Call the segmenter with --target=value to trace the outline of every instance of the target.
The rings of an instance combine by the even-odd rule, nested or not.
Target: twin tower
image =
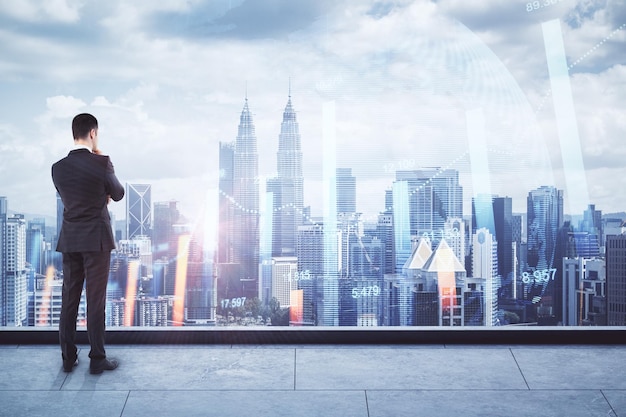
[[[303,177],[301,139],[296,116],[290,94],[285,108],[281,125],[277,155],[277,177],[267,179],[259,175],[257,141],[254,124],[247,97],[240,118],[237,137],[234,143],[220,142],[219,157],[220,176],[219,181],[219,223],[217,264],[230,265],[232,275],[238,275],[243,294],[252,298],[257,296],[259,268],[259,261],[262,256],[296,256],[297,229],[303,222]],[[260,212],[271,213],[271,224],[267,219],[265,223],[270,225],[272,233],[263,234],[271,236],[271,245],[263,245],[260,241]],[[274,196],[270,202],[263,198],[264,207],[260,207],[260,191],[263,185]]]

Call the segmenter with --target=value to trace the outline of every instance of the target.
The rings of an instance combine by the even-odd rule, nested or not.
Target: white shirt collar
[[[73,150],[84,149],[86,149],[92,152],[92,149],[86,145],[78,144],[79,145],[74,145],[74,146]]]

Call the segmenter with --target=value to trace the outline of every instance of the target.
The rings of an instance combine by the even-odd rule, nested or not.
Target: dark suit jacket
[[[109,196],[115,201],[121,200],[124,195],[124,188],[120,183],[115,175],[113,166],[108,156],[92,154],[88,149],[77,149],[70,152],[67,156],[52,165],[52,179],[64,205],[63,221],[56,250],[60,252],[76,252],[111,251],[115,246],[107,205]]]

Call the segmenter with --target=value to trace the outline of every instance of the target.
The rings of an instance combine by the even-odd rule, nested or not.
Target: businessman
[[[93,115],[84,113],[74,117],[72,124],[74,147],[67,156],[52,165],[52,181],[64,204],[62,224],[56,249],[63,257],[63,272],[62,305],[59,326],[59,335],[64,371],[71,372],[78,363],[77,348],[75,342],[77,314],[84,283],[86,288],[87,312],[87,330],[90,347],[90,373],[97,374],[117,368],[119,363],[116,359],[107,358],[105,350],[105,316],[106,290],[110,265],[110,252],[115,246],[107,205],[110,199],[118,201],[124,197],[124,188],[117,179],[113,166],[108,156],[100,155],[98,148],[98,121]]]

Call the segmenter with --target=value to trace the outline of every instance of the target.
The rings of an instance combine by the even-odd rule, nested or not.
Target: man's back
[[[54,184],[62,199],[64,206],[63,223],[61,228],[57,250],[61,252],[108,251],[115,248],[107,206],[109,195],[114,201],[118,201],[124,196],[124,189],[115,176],[113,167],[108,156],[96,155],[85,149],[78,149],[70,152],[68,156],[55,163],[52,167],[52,176]]]

